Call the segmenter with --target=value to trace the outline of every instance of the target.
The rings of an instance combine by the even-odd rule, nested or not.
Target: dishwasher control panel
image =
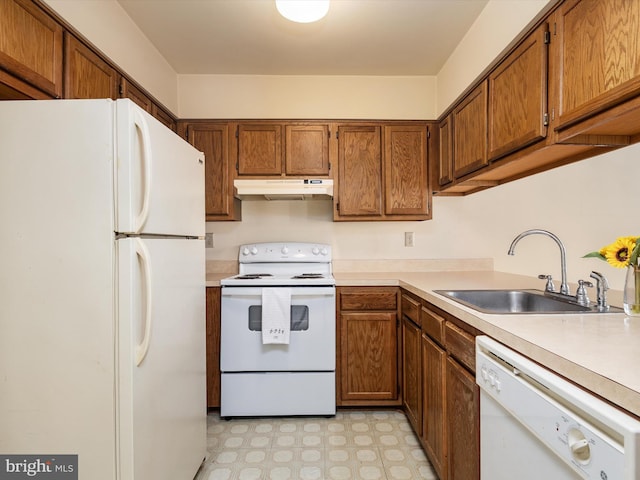
[[[477,366],[476,381],[482,392],[499,404],[501,412],[515,419],[551,452],[559,457],[583,478],[606,480],[639,478],[629,471],[634,459],[625,459],[625,439],[636,441],[640,431],[640,423],[628,416],[629,426],[639,429],[635,432],[616,431],[616,424],[626,419],[620,418],[621,412],[513,351],[514,357],[505,358],[504,352],[491,350],[478,345],[476,356]],[[489,401],[481,393],[481,430],[483,421],[492,421],[482,416],[483,401]],[[636,448],[632,445],[626,445],[628,455],[633,456]]]

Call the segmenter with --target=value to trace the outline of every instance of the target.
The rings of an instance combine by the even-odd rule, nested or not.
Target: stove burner
[[[274,275],[267,273],[258,273],[256,274],[249,274],[239,275],[234,278],[237,279],[245,279],[250,280],[259,279],[265,277],[270,277]]]
[[[291,277],[294,279],[313,279],[324,278],[324,275],[320,273],[304,273]]]

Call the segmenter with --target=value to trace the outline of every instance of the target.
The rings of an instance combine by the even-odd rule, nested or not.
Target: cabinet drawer
[[[427,308],[423,306],[421,310],[421,320],[423,333],[425,333],[438,343],[444,346],[444,331],[445,319]]]
[[[344,311],[353,310],[359,311],[366,310],[397,310],[397,294],[398,290],[394,287],[388,288],[342,288],[340,291],[340,309]]]
[[[445,327],[445,341],[446,347],[450,355],[454,357],[473,372],[475,372],[475,337],[450,322],[446,322]]]
[[[421,324],[420,319],[420,308],[421,306],[419,301],[405,294],[402,294],[401,299],[401,311],[403,316],[405,316],[418,326],[422,325]]]

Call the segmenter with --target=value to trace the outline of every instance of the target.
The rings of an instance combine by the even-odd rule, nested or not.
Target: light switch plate
[[[405,238],[404,243],[405,247],[413,247],[414,245],[414,232],[405,232]]]
[[[205,236],[205,247],[208,248],[214,248],[214,234],[212,233],[206,233]]]

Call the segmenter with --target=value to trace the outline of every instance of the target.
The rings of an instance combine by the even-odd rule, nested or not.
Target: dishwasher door
[[[486,336],[476,338],[476,381],[480,388],[480,430],[481,480],[524,480],[555,479],[639,480],[640,422]]]

